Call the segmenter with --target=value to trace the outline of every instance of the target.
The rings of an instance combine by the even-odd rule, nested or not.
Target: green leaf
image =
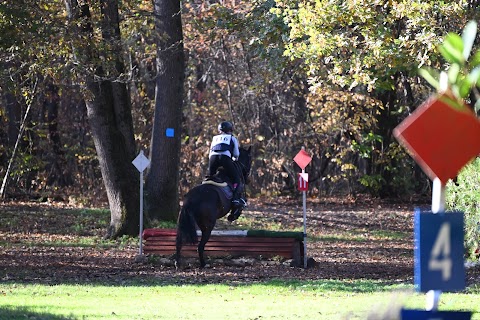
[[[444,40],[444,44],[448,44],[447,45],[452,47],[453,49],[454,47],[457,52],[463,52],[464,45],[463,40],[460,36],[454,33],[448,33]]]
[[[468,78],[471,83],[475,85],[477,85],[480,78],[480,66],[477,66],[469,73]]]
[[[463,65],[464,61],[463,54],[463,50],[464,46],[462,38],[458,35],[453,33],[449,33],[445,38],[444,42],[441,45],[439,49],[441,53],[448,62],[453,63],[457,63]]]
[[[467,97],[469,94],[472,86],[472,82],[467,78],[464,79],[458,82],[458,91],[459,95],[462,99]]]
[[[469,57],[473,46],[476,35],[477,29],[477,23],[474,21],[469,21],[465,27],[462,34],[463,46],[464,44],[463,52],[463,56],[466,61]]]
[[[439,81],[439,88],[438,90],[443,92],[444,91],[448,90],[449,84],[448,78],[448,74],[444,71],[442,71],[440,72]]]
[[[454,96],[460,99],[461,98],[460,95],[460,90],[459,85],[455,84],[452,84],[450,87],[450,91],[452,92]]]
[[[437,71],[432,69],[422,68],[420,68],[418,72],[420,76],[421,76],[433,87],[438,91],[440,87],[439,80],[439,75]]]
[[[451,98],[446,95],[441,95],[439,98],[439,100],[445,103],[454,109],[463,112],[468,111],[468,108],[463,101],[459,100],[456,98]],[[452,91],[459,88],[453,87],[452,86]]]
[[[474,55],[471,61],[472,62],[470,62],[473,67],[480,65],[480,50],[478,50]]]
[[[457,79],[459,75],[460,69],[460,68],[459,64],[453,63],[448,70],[448,82],[452,84],[457,82]]]
[[[445,60],[450,63],[459,63],[459,59],[455,55],[451,54],[451,51],[447,50],[443,44],[439,46],[439,51]]]

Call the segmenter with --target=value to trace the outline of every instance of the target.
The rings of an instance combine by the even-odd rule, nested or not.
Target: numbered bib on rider
[[[430,290],[453,291],[463,290],[465,286],[464,251],[464,224],[462,212],[453,212],[441,213],[423,212],[416,208],[414,218],[414,235],[415,239],[414,258],[414,279],[416,290],[420,292],[426,292]]]
[[[221,135],[217,135],[213,137],[211,146],[211,150],[216,151],[231,151],[231,150],[233,146],[231,146],[232,142],[232,135],[228,135],[222,134]]]

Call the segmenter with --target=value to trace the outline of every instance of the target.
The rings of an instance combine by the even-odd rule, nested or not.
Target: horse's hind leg
[[[202,232],[202,236],[200,242],[198,246],[198,251],[200,263],[200,268],[204,268],[206,264],[204,256],[204,252],[205,246],[208,241],[211,234],[211,229],[207,230],[203,230]]]

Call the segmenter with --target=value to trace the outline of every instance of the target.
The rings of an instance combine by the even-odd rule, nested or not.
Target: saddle
[[[210,185],[215,187],[216,188],[212,188],[218,193],[220,200],[221,198],[222,205],[225,210],[231,207],[231,203],[233,196],[233,186],[225,181],[224,181],[218,177],[210,177],[202,181],[202,185]]]

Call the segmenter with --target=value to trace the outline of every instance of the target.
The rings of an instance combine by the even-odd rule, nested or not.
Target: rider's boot
[[[238,219],[241,214],[243,209],[247,206],[247,202],[246,201],[242,196],[242,195],[244,188],[243,184],[239,183],[241,184],[238,184],[234,191],[231,204],[232,204],[231,214],[229,215],[227,219],[231,222],[237,219]]]

